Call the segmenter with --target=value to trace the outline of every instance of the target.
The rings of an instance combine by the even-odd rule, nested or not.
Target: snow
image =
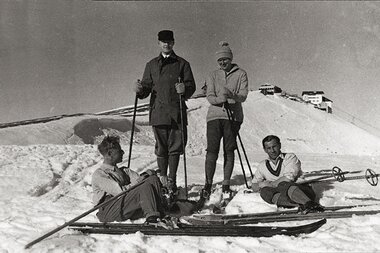
[[[0,252],[23,252],[26,244],[92,208],[91,197],[91,175],[102,160],[95,146],[104,134],[119,134],[125,154],[123,165],[127,166],[131,124],[128,118],[117,116],[99,116],[89,115],[65,118],[51,122],[0,129]],[[300,157],[304,172],[327,170],[337,166],[355,176],[362,175],[366,169],[370,168],[379,173],[380,139],[331,114],[320,111],[310,106],[275,96],[265,96],[252,91],[244,104],[245,120],[240,132],[253,172],[265,155],[261,148],[261,139],[269,134],[275,134],[282,138],[283,152],[294,152]],[[176,237],[160,236],[152,237],[139,233],[128,235],[84,235],[66,228],[35,245],[25,252],[302,252],[380,252],[380,214],[342,219],[329,219],[325,225],[313,233],[297,237],[279,236],[268,238],[202,237]],[[208,103],[204,98],[188,100],[189,132],[189,142],[186,150],[189,192],[190,199],[196,199],[204,181],[205,133],[205,119]],[[334,182],[314,185],[322,204],[327,206],[346,205],[379,204],[380,192],[377,187],[370,186],[365,180]],[[132,153],[131,168],[139,172],[156,167],[154,152],[154,139],[150,128],[147,124],[148,116],[144,114],[138,117]],[[246,213],[272,211],[277,209],[262,201],[257,193],[244,193],[245,185],[238,157],[236,163],[231,187],[239,192],[226,208],[227,213]],[[221,196],[222,167],[222,155],[220,155],[215,177],[216,189],[209,202],[216,202]],[[178,185],[184,186],[183,164],[181,161],[178,176]],[[311,221],[273,223],[282,226],[303,224]],[[79,221],[96,221],[95,211]],[[378,210],[379,206],[374,205],[369,207],[358,207],[353,210]],[[246,162],[245,173],[250,176]]]

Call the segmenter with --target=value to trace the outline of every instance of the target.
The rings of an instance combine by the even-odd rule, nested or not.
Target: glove
[[[153,169],[149,169],[146,171],[144,172],[147,173],[149,176],[156,175],[156,171],[152,170]]]
[[[234,99],[228,98],[227,99],[228,104],[235,104],[236,102]]]
[[[140,93],[142,91],[143,87],[140,80],[138,80],[135,82],[134,91],[136,93]]]
[[[223,94],[228,98],[233,98],[233,93],[227,88],[223,86],[222,87],[220,93]]]
[[[251,188],[252,191],[255,192],[259,192],[260,190],[259,184],[257,183],[252,183]]]
[[[217,97],[217,102],[221,104],[227,102],[227,96],[226,98],[225,94],[219,94]]]
[[[148,177],[156,174],[157,173],[153,170],[149,169],[148,170],[140,174],[140,178],[144,179]]]
[[[178,94],[184,94],[185,92],[185,84],[182,82],[178,82],[180,83],[176,83],[175,86],[176,90]]]
[[[145,180],[148,176],[148,175],[143,173],[135,180],[139,183],[140,183]]]

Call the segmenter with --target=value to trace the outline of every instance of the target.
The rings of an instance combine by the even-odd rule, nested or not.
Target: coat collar
[[[239,66],[237,64],[233,63],[232,66],[231,70],[228,72],[226,72],[220,68],[219,70],[224,72],[226,76],[230,75],[231,74],[239,69]]]
[[[169,59],[175,59],[175,60],[179,57],[174,53],[176,52],[172,51],[168,58]],[[164,58],[161,53],[160,53],[158,57],[157,58],[156,57],[157,61],[163,61],[164,59]]]

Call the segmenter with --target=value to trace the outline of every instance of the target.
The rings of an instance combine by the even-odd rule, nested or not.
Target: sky
[[[3,0],[0,5],[0,123],[80,112],[97,112],[133,104],[134,96],[132,89],[134,81],[141,78],[146,62],[160,53],[157,44],[157,32],[163,29],[173,29],[176,43],[174,47],[175,52],[190,62],[199,90],[208,73],[218,67],[214,55],[218,48],[219,41],[228,41],[234,53],[234,62],[247,71],[251,89],[257,90],[261,84],[268,82],[277,85],[288,93],[301,95],[304,90],[322,90],[333,103],[334,113],[344,113],[354,123],[361,120],[375,127],[380,126],[380,97],[375,93],[380,74],[380,2],[279,1],[231,2],[121,1],[19,1]]]

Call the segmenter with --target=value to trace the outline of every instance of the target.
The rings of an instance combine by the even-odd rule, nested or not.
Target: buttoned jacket
[[[185,85],[185,92],[182,101],[182,105],[184,120],[184,124],[187,125],[187,118],[186,111],[187,107],[185,101],[192,96],[195,91],[196,87],[192,71],[189,63],[185,60],[172,52],[168,58],[164,58],[161,54],[149,61],[146,65],[141,83],[143,88],[137,95],[139,99],[143,99],[151,95],[150,100],[150,108],[149,123],[154,126],[161,125],[171,125],[172,120],[178,123],[181,123],[180,106],[180,99],[179,95],[176,91],[175,86],[177,82],[182,81]]]

